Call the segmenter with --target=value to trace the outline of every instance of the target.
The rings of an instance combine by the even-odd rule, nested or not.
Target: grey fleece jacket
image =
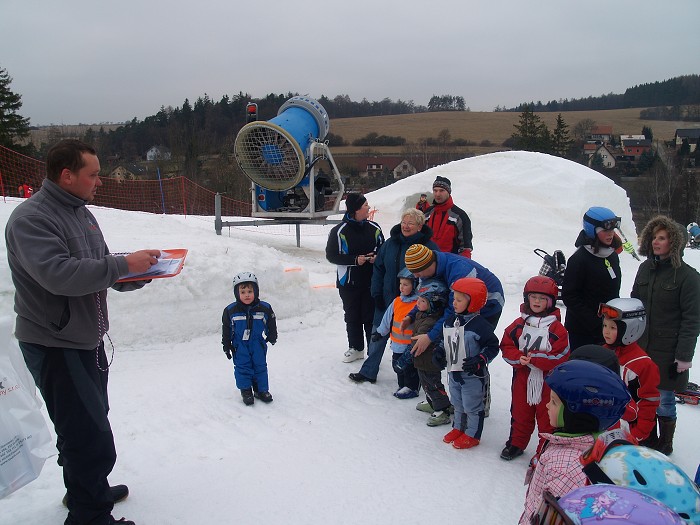
[[[62,189],[46,178],[40,191],[19,205],[10,216],[5,231],[8,260],[15,288],[16,336],[19,341],[46,346],[90,350],[97,347],[103,334],[98,316],[101,309],[102,330],[109,329],[106,298],[107,288],[113,286],[120,277],[128,273],[128,266],[124,256],[111,256],[95,218],[85,206],[86,202]],[[122,290],[140,288],[143,282],[126,286],[116,285],[115,289]]]

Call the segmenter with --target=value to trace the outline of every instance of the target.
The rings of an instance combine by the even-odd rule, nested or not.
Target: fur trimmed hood
[[[670,257],[672,266],[677,269],[681,267],[682,263],[682,258],[687,239],[687,233],[685,228],[667,216],[660,215],[651,219],[644,228],[640,237],[639,253],[649,258],[653,258],[652,242],[653,238],[654,230],[660,227],[666,230],[668,234],[670,243]]]

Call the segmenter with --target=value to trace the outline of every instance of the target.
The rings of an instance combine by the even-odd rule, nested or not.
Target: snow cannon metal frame
[[[268,121],[249,122],[237,134],[234,145],[234,153],[239,166],[251,183],[252,217],[312,219],[337,215],[344,188],[337,166],[324,139],[328,134],[330,127],[328,115],[322,105],[312,98],[295,95],[281,106],[276,117]],[[337,192],[331,191],[332,180],[319,172],[317,163],[325,159],[338,186]],[[324,210],[327,194],[334,199],[331,209]]]

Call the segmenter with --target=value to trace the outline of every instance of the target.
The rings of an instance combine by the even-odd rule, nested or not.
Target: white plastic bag
[[[3,317],[0,321],[0,500],[38,477],[46,459],[56,453],[52,438],[45,419],[40,409],[41,405],[36,395],[34,382],[26,366],[16,341],[11,335],[13,323],[9,317]]]

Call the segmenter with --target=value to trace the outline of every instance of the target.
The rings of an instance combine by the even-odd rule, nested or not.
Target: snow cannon
[[[295,96],[285,102],[279,109],[276,117],[268,121],[253,121],[242,127],[235,139],[234,152],[238,165],[252,184],[251,191],[254,217],[313,218],[337,214],[344,186],[325,140],[330,128],[327,112],[317,100],[303,96]],[[337,186],[335,200],[329,203],[326,197],[334,194],[332,174]],[[330,175],[319,167],[319,161],[324,161]]]
[[[700,227],[697,223],[693,222],[687,226],[688,236],[689,237],[688,241],[688,245],[692,248],[700,248]]]

